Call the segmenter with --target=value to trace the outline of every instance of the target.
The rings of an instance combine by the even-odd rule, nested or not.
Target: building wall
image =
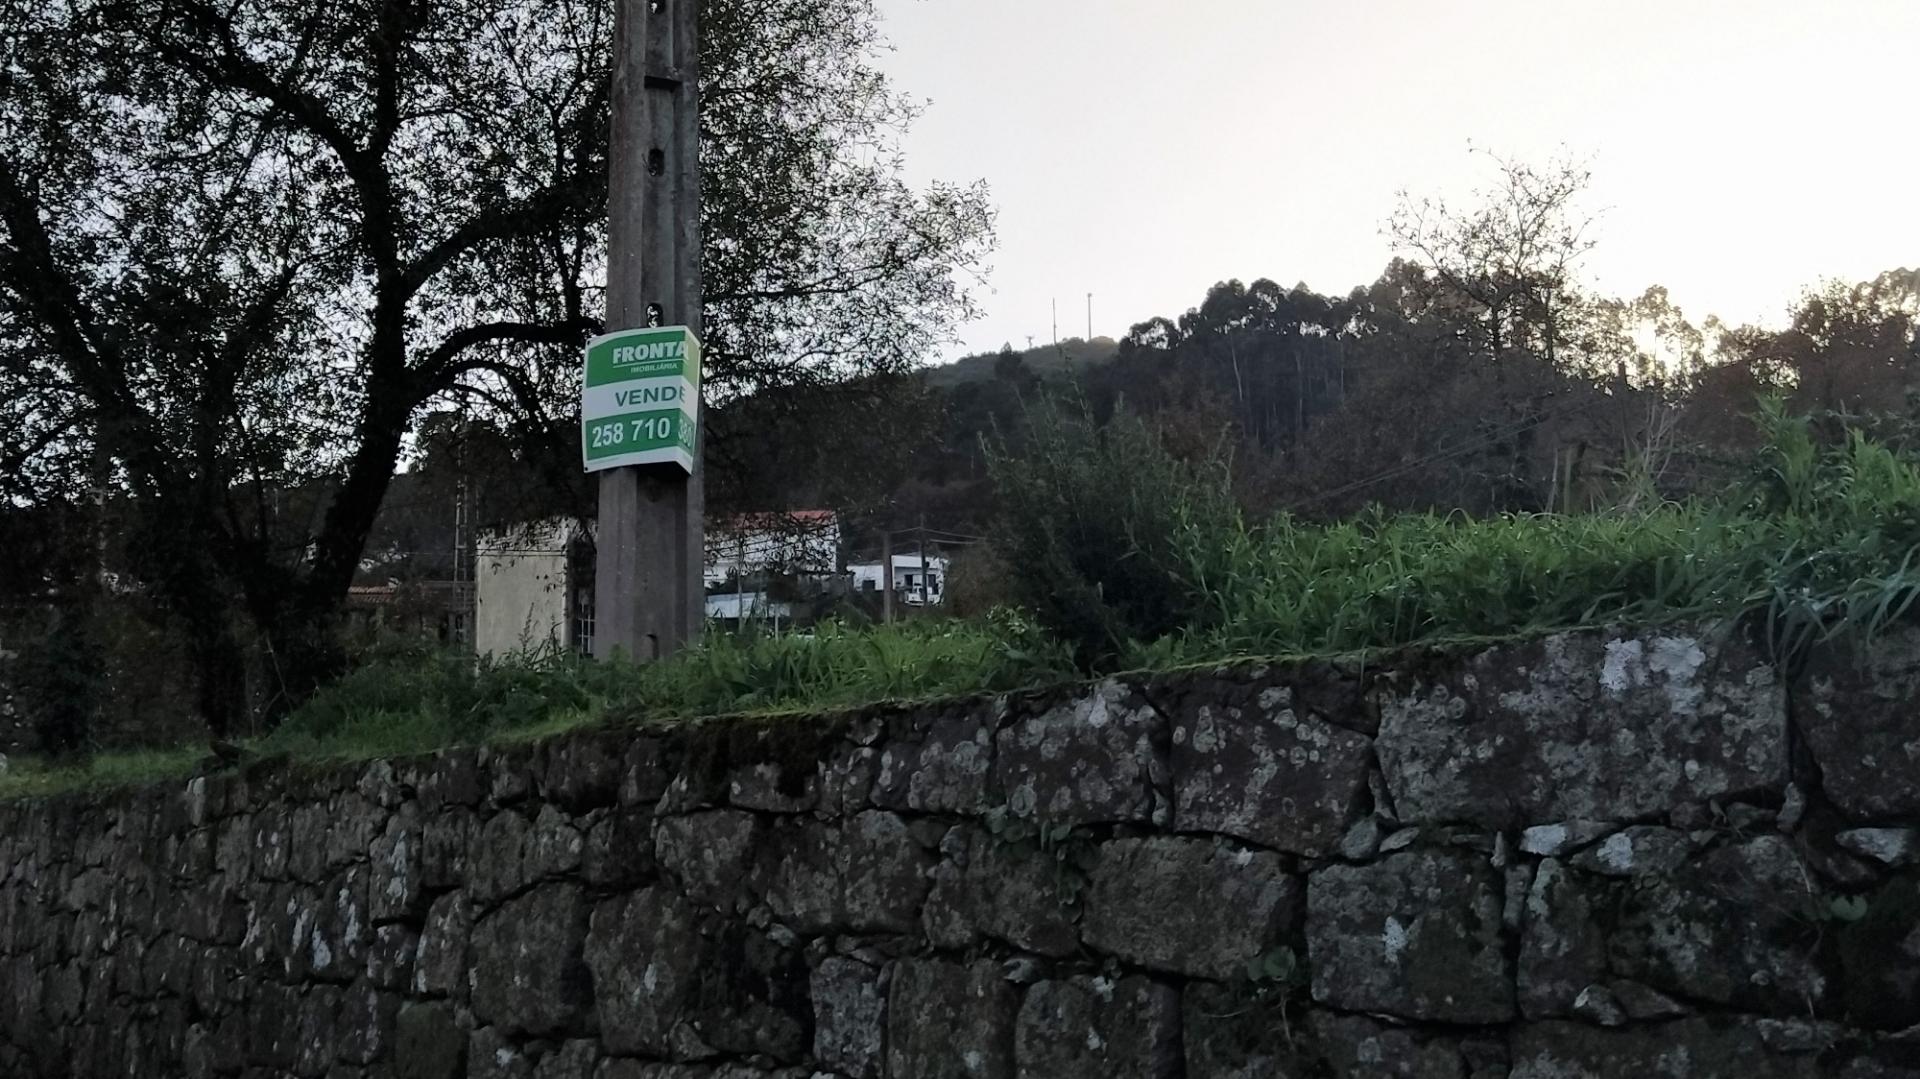
[[[920,581],[922,563],[919,553],[894,554],[894,585],[896,590],[908,593],[909,600],[916,603],[921,602]],[[876,592],[884,587],[884,562],[849,564],[848,570],[854,591]],[[928,554],[925,560],[927,574],[934,580],[930,599],[936,604],[944,602],[948,573],[948,561],[945,557]]]
[[[705,614],[708,619],[724,623],[754,622],[791,625],[794,619],[794,604],[770,599],[765,592],[747,592],[741,593],[721,592],[705,596]]]
[[[1146,675],[1014,696],[659,730],[584,730],[548,742],[295,771],[273,764],[173,785],[0,805],[0,1076],[517,1077],[521,1079],[1246,1079],[1275,1076],[1489,1079],[1909,1079],[1919,1073],[1920,735],[1920,633],[1826,648],[1791,682],[1738,632],[1686,627],[1657,632],[1584,632],[1463,651]]]
[[[549,524],[480,539],[475,566],[475,613],[474,642],[477,653],[496,657],[551,644],[567,645],[571,639],[570,567],[569,546],[574,533],[569,525]]]

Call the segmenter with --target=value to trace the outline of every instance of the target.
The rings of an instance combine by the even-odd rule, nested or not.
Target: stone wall
[[[948,1079],[1408,1077],[1920,1077],[1920,634],[1821,654],[1790,684],[1734,632],[1570,634],[1470,653],[1413,655],[1385,667],[1316,662],[1109,681],[1091,688],[801,721],[719,723],[677,734],[600,731],[540,744],[294,773],[266,766],[168,788],[0,806],[0,1076],[517,1077],[521,1079]]]

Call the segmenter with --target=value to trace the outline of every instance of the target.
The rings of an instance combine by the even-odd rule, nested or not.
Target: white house
[[[919,552],[893,553],[894,585],[896,593],[905,603],[915,606],[941,604],[945,602],[945,587],[949,563],[947,557],[929,552],[924,556],[924,581],[922,556]],[[885,588],[885,564],[881,561],[849,563],[848,569],[855,591],[876,593]]]

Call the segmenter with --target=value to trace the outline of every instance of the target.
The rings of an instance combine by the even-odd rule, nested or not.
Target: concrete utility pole
[[[684,325],[699,333],[702,312],[697,48],[698,6],[697,0],[616,0],[612,93],[610,237],[606,330]],[[699,448],[696,443],[692,475],[671,464],[616,468],[601,474],[596,544],[596,652],[603,657],[622,650],[635,659],[650,661],[670,654],[695,639],[703,622],[704,502]]]

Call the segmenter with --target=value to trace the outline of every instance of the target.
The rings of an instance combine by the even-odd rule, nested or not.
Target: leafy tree
[[[1793,371],[1797,387],[1795,404],[1801,408],[1853,413],[1902,410],[1920,386],[1920,270],[1894,270],[1862,283],[1828,282],[1808,293],[1796,308],[1789,328],[1774,344]]]
[[[786,386],[736,398],[709,412],[710,512],[751,513],[783,509],[854,508],[868,504],[906,480],[910,448],[923,442],[941,414],[915,379],[895,374],[879,374],[837,384]]]
[[[424,412],[457,402],[556,444],[571,420],[577,347],[600,323],[612,6],[591,0],[0,0],[0,292],[0,395],[15,422],[0,447],[18,483],[68,482],[74,457],[99,448],[135,505],[142,569],[189,627],[204,713],[216,732],[231,729],[245,709],[237,611],[258,627],[276,700],[296,699],[338,663],[330,629],[404,450]],[[967,285],[992,234],[980,187],[911,189],[901,180],[896,138],[915,113],[871,64],[879,41],[873,0],[707,0],[703,33],[708,383],[718,397],[904,368],[972,308]]]
[[[1897,268],[1862,282],[1827,281],[1805,293],[1793,309],[1787,327],[1723,326],[1710,320],[1703,332],[1711,338],[1710,362],[1686,378],[1684,430],[1692,441],[1708,446],[1754,449],[1757,430],[1749,420],[1757,398],[1780,397],[1796,411],[1822,417],[1821,435],[1837,440],[1850,423],[1894,445],[1911,445],[1920,415],[1920,271]]]

